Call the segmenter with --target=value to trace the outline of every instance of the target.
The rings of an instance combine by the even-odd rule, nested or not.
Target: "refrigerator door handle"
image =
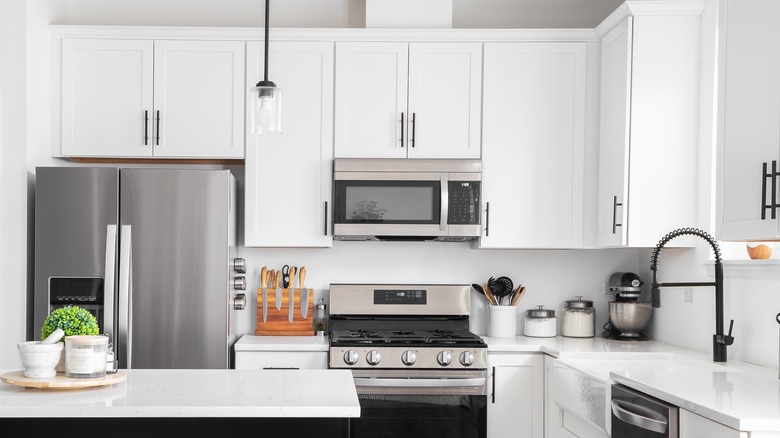
[[[110,342],[116,344],[115,334],[117,333],[117,328],[115,325],[115,314],[116,268],[117,224],[107,224],[106,239],[105,270],[104,279],[104,320],[102,330],[109,335]]]
[[[131,225],[121,225],[121,233],[119,263],[119,291],[117,300],[118,302],[118,343],[119,345],[118,354],[124,353],[124,360],[120,357],[120,367],[124,366],[127,370],[131,368],[132,351],[132,347],[130,334],[132,317],[130,310],[131,305],[132,283],[132,244]]]

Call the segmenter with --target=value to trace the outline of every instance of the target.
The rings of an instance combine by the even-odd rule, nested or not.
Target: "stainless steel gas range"
[[[351,369],[361,404],[361,417],[351,423],[351,437],[356,438],[383,436],[470,437],[486,437],[487,380],[486,345],[482,338],[468,331],[470,310],[470,285],[409,285],[331,284],[330,289],[330,341],[329,368]]]

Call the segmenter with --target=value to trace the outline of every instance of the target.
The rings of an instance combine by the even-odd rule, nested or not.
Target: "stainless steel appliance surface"
[[[487,377],[487,349],[483,338],[468,331],[470,308],[470,286],[466,285],[330,284],[330,339],[329,368],[352,369],[361,407],[361,418],[351,420],[352,438],[383,436],[472,437],[486,437]]]
[[[675,438],[679,437],[679,408],[627,387],[620,385],[612,385],[611,408],[612,412],[611,427],[611,437],[628,437],[637,438],[652,437]]]
[[[333,218],[335,238],[339,240],[411,240],[464,241],[473,240],[481,235],[480,217],[481,161],[475,160],[335,159],[334,164],[334,193]]]
[[[235,328],[237,312],[232,305],[241,283],[234,262],[236,247],[236,182],[228,170],[123,169],[108,167],[39,167],[36,171],[35,263],[34,329],[37,337],[44,320],[52,308],[68,304],[88,305],[100,318],[101,332],[109,334],[120,368],[229,368],[230,347],[237,337]]]
[[[615,295],[615,301],[609,302],[609,320],[605,325],[602,336],[609,339],[643,341],[649,339],[643,331],[650,321],[652,314],[651,303],[639,301],[642,292],[641,287],[644,283],[637,274],[630,272],[616,272],[611,275],[608,281],[607,292]]]

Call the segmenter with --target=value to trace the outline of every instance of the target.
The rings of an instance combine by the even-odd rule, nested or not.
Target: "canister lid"
[[[574,309],[581,309],[592,308],[594,302],[590,300],[583,300],[581,296],[577,296],[575,300],[566,300],[566,307]]]
[[[546,318],[555,317],[555,311],[550,309],[544,309],[544,305],[538,305],[538,309],[529,309],[527,312],[528,317],[533,318]]]

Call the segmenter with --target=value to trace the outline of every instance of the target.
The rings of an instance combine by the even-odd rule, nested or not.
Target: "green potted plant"
[[[67,306],[53,310],[45,320],[41,329],[41,340],[45,339],[49,335],[58,328],[62,329],[65,337],[79,335],[99,335],[99,327],[96,318],[86,310],[76,306]],[[64,349],[63,349],[61,361],[57,367],[58,372],[64,372]],[[64,338],[59,342],[64,342]]]

